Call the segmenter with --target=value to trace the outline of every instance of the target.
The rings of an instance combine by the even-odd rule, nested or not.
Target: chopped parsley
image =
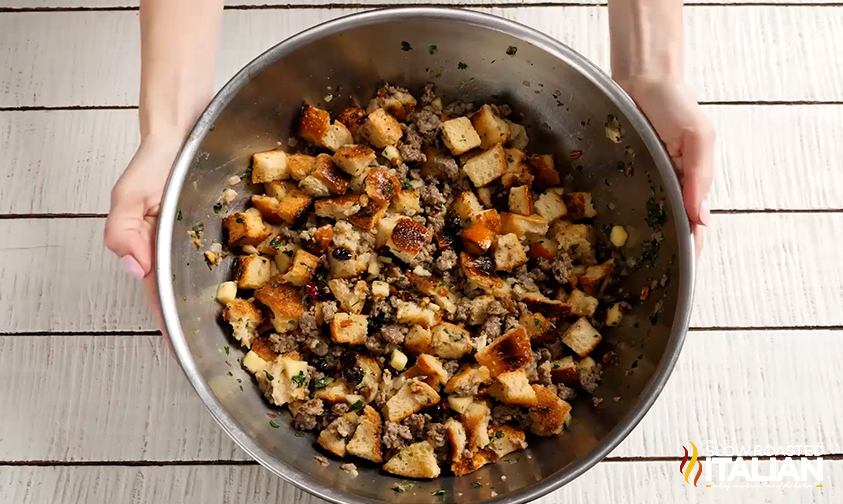
[[[269,372],[265,370],[265,374],[267,379],[271,381],[275,379],[274,378]]]
[[[412,50],[412,47],[410,43],[406,41],[402,41],[401,44],[401,50],[406,52]]]
[[[182,221],[183,219],[182,211],[180,210],[178,210],[176,219],[178,220],[176,221]]]
[[[307,379],[304,373],[304,371],[300,371],[299,373],[291,378],[291,380],[296,386],[296,388],[300,388],[306,385]]]
[[[497,430],[493,432],[492,439],[493,441],[501,438],[504,437],[504,432],[500,430]]]
[[[473,482],[472,485],[475,488],[482,488],[482,484],[478,482]]]
[[[541,322],[539,318],[534,318],[534,325],[537,327],[541,327]]]
[[[663,203],[656,201],[655,197],[651,197],[647,201],[646,205],[647,213],[646,221],[649,227],[656,229],[660,228],[666,222],[666,215],[663,208]]]
[[[230,347],[228,346],[224,346],[224,351],[226,355],[229,355],[230,351]]]
[[[241,179],[249,179],[251,175],[252,169],[250,166],[243,174],[241,177]]]
[[[213,269],[213,264],[210,259],[206,254],[204,257],[204,259],[206,264],[210,271],[211,270]]]
[[[284,250],[286,251],[281,252],[285,255],[289,257],[292,257],[293,255],[293,251],[289,250]]]
[[[277,429],[281,426],[273,420],[270,420],[269,423],[272,428]]]
[[[326,377],[322,377],[315,382],[315,388],[317,389],[321,389],[326,387],[329,379]]]
[[[201,221],[192,227],[192,231],[198,235],[199,235],[204,232],[204,225]]]
[[[357,410],[361,410],[363,407],[364,406],[362,400],[358,400],[358,401],[351,405],[351,409],[357,411]]]
[[[277,250],[281,247],[282,243],[279,239],[279,237],[276,237],[271,240],[269,245],[275,249],[276,250]],[[292,251],[284,251],[285,254],[289,252],[291,256],[292,255]]]
[[[517,47],[515,46],[509,46],[506,51],[506,54],[510,56],[514,56],[517,52]]]
[[[435,55],[438,51],[438,47],[435,45],[429,45],[428,48],[428,53],[431,55]]]
[[[222,208],[222,202],[217,202],[213,207],[214,212],[215,214],[219,214],[221,212]]]
[[[242,224],[245,222],[243,217],[239,215],[235,218],[235,222],[241,224]]]
[[[414,487],[414,484],[410,482],[402,482],[398,483],[395,483],[392,488],[394,490],[400,492],[405,492],[410,489]]]
[[[441,489],[431,493],[431,495],[436,496],[445,496],[447,493],[447,491],[443,489]]]
[[[405,180],[403,184],[403,188],[406,189],[412,189],[412,185],[411,185],[409,180]]]
[[[659,255],[662,241],[654,238],[645,242],[643,246],[643,251],[640,258],[641,264],[651,267],[657,262]]]

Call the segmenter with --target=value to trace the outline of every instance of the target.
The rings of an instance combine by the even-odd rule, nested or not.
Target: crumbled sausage
[[[422,138],[419,133],[418,128],[414,123],[406,127],[406,128],[404,137],[398,149],[401,156],[405,162],[414,163],[423,162],[427,160],[426,156],[421,151]]]
[[[458,263],[458,257],[456,253],[452,250],[444,250],[441,254],[436,260],[434,266],[439,272],[449,271],[456,267]]]
[[[446,430],[444,424],[431,422],[427,426],[425,437],[435,448],[440,448],[446,445]]]
[[[299,410],[293,421],[294,428],[301,430],[311,430],[316,428],[318,424],[318,417],[324,413],[324,406],[322,400],[318,399],[311,399],[304,404]]]
[[[325,323],[329,323],[333,318],[336,313],[337,313],[338,309],[337,303],[334,301],[327,301],[322,303],[323,320],[324,318]]]
[[[387,421],[384,425],[382,440],[384,447],[388,450],[399,450],[405,446],[406,446],[407,442],[412,440],[413,436],[409,427],[405,425]]]
[[[391,343],[397,345],[403,344],[405,336],[404,332],[402,330],[402,326],[398,325],[391,325],[385,327],[381,329],[381,336],[387,343]]]
[[[552,263],[552,271],[556,281],[563,284],[569,282],[572,274],[573,274],[573,266],[571,258],[567,253],[561,252]]]
[[[292,333],[288,333],[278,334],[274,333],[269,335],[269,340],[275,352],[281,354],[294,351],[299,347],[295,337]]]

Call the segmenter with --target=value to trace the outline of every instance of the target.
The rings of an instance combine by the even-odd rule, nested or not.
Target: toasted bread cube
[[[546,437],[557,435],[561,433],[570,414],[571,406],[545,387],[538,385],[532,385],[537,397],[537,403],[529,409],[529,419],[530,421],[529,430],[536,435]]]
[[[466,410],[462,415],[461,420],[466,430],[467,436],[467,449],[473,451],[484,448],[489,444],[488,429],[489,423],[491,419],[491,411],[489,405],[484,401],[475,400]]]
[[[444,425],[451,449],[450,450],[450,457],[453,462],[455,462],[462,458],[467,442],[467,436],[464,427],[461,422],[453,418],[448,418]]]
[[[494,232],[479,224],[476,224],[461,231],[461,236],[464,249],[469,253],[475,255],[481,255],[491,248],[493,240],[495,236]]]
[[[228,233],[229,238],[228,242],[230,246],[257,245],[269,236],[270,231],[266,229],[263,220],[260,215],[255,215],[251,213],[235,213],[228,216],[224,219],[224,225]]]
[[[607,311],[606,318],[605,322],[607,326],[612,327],[616,327],[620,324],[623,317],[623,313],[621,309],[621,303],[614,303]]]
[[[432,332],[427,328],[420,325],[413,325],[405,337],[404,348],[412,352],[421,354],[432,351]]]
[[[446,392],[458,396],[471,396],[476,395],[477,390],[480,385],[491,383],[492,379],[490,371],[486,366],[480,365],[462,365],[454,375],[447,383],[445,389]]]
[[[498,144],[467,161],[463,166],[462,169],[476,187],[481,187],[487,185],[502,176],[506,171],[506,159],[504,150],[502,145]]]
[[[559,250],[568,253],[572,259],[577,259],[587,265],[595,264],[595,252],[592,245],[595,241],[595,237],[593,229],[589,226],[584,224],[572,224],[560,228],[555,236],[559,246]]]
[[[327,132],[331,122],[329,112],[306,104],[302,109],[297,128],[297,135],[310,143],[321,146],[323,137]]]
[[[436,324],[438,318],[436,312],[427,307],[423,308],[414,302],[399,301],[396,311],[396,319],[399,323],[408,324],[413,324],[428,328]]]
[[[341,309],[346,312],[353,314],[360,314],[362,311],[369,292],[369,287],[367,283],[362,280],[355,283],[353,289],[350,288],[348,281],[336,278],[329,281],[328,285],[336,300],[340,302]]]
[[[316,167],[316,157],[304,154],[295,153],[287,155],[287,166],[288,172],[291,178],[297,181],[301,181],[312,173]],[[270,194],[270,195],[279,199],[281,197]]]
[[[287,272],[292,265],[295,252],[299,247],[292,243],[280,244],[274,259],[274,261],[279,274],[283,274]]]
[[[568,219],[572,221],[577,221],[582,219],[595,217],[597,213],[593,206],[591,193],[585,192],[566,193],[562,196],[568,211]]]
[[[350,131],[342,123],[336,122],[331,125],[323,136],[321,146],[333,152],[335,152],[342,147],[346,145],[350,145],[354,143],[354,138]]]
[[[357,386],[356,390],[362,394],[362,399],[364,403],[370,403],[376,397],[381,381],[382,371],[378,362],[375,358],[369,355],[362,354],[358,354],[356,358],[357,364],[363,372],[363,377],[361,383]]]
[[[235,277],[237,281],[237,287],[244,289],[257,289],[263,286],[269,281],[271,274],[270,259],[256,255],[238,256],[237,265],[235,272]]]
[[[312,177],[321,182],[324,187],[328,189],[329,193],[335,195],[340,195],[345,193],[349,186],[350,176],[338,168],[332,160],[331,156],[324,154],[319,154],[316,158],[316,167],[310,176],[307,177],[304,182]]]
[[[368,252],[362,253],[354,253],[350,259],[342,261],[329,256],[329,264],[332,278],[346,279],[358,277],[367,271],[373,254]]]
[[[434,354],[445,359],[459,359],[472,351],[471,341],[469,332],[460,326],[444,322],[433,327],[432,332],[432,342]]]
[[[593,317],[598,307],[599,301],[598,299],[589,295],[578,289],[574,289],[564,302],[570,306],[571,312],[574,315],[580,317]]]
[[[348,194],[346,195],[330,198],[319,199],[315,201],[314,210],[317,216],[331,218],[335,220],[342,220],[346,219],[360,211],[362,207],[359,202],[360,194]]]
[[[503,233],[515,233],[521,240],[529,234],[545,235],[549,228],[548,221],[540,215],[535,214],[528,216],[510,213],[501,213],[501,229]]]
[[[598,344],[602,341],[602,337],[586,318],[582,317],[577,320],[571,327],[566,330],[561,341],[574,351],[581,358],[585,357],[595,349]]]
[[[492,451],[497,460],[509,454],[527,447],[525,432],[519,428],[512,425],[502,425],[500,426],[491,426],[489,429],[490,443],[487,449]]]
[[[532,215],[534,207],[530,188],[527,184],[510,188],[509,197],[509,208],[510,212],[523,215]]]
[[[530,292],[522,296],[521,301],[526,304],[529,309],[535,313],[540,313],[548,318],[554,319],[563,318],[571,315],[570,307],[564,302],[554,299],[549,298],[538,292]]]
[[[556,258],[558,250],[558,244],[555,240],[544,237],[539,237],[536,241],[530,244],[530,249],[528,253],[528,257],[544,258],[550,260],[552,260]]]
[[[519,319],[519,323],[524,326],[531,341],[545,341],[553,337],[553,332],[555,328],[555,324],[540,313],[523,313]]]
[[[493,206],[493,199],[492,201],[493,192],[492,188],[488,186],[477,189],[477,197],[480,203],[484,206],[489,207]]]
[[[223,317],[232,326],[233,332],[233,336],[245,347],[250,347],[253,340],[257,338],[257,333],[256,328],[262,323],[263,319],[261,311],[250,302],[242,299],[235,299],[228,303],[223,311]]]
[[[363,108],[355,105],[352,105],[343,110],[336,119],[336,122],[339,122],[345,125],[352,134],[356,140],[359,138],[359,128],[365,123],[367,114]]]
[[[296,189],[287,193],[282,200],[263,195],[254,195],[251,199],[252,203],[260,212],[264,219],[273,224],[280,224],[283,222],[289,225],[293,225],[303,218],[307,212],[314,198],[303,191]]]
[[[527,170],[534,176],[533,185],[540,189],[557,185],[560,183],[560,176],[554,165],[554,160],[552,155],[543,155],[539,156],[531,157],[526,160]]]
[[[480,325],[486,320],[489,311],[493,303],[496,303],[496,299],[490,295],[482,295],[471,299],[469,307],[469,316],[468,325]]]
[[[253,155],[251,176],[251,180],[253,184],[263,183],[275,180],[283,180],[288,179],[290,175],[287,163],[287,155],[284,151],[278,150],[257,153]]]
[[[431,231],[423,225],[408,218],[401,218],[395,224],[386,245],[395,256],[404,261],[410,263],[419,253],[427,242],[428,243],[431,237]]]
[[[346,447],[349,454],[378,463],[383,463],[381,435],[382,427],[380,414],[367,404],[364,408],[359,418],[359,423],[352,438]]]
[[[277,332],[284,333],[295,329],[298,325],[298,321],[304,312],[304,305],[298,288],[287,284],[283,284],[280,276],[271,278],[268,284],[255,291],[255,298],[269,308],[273,314],[272,323]]]
[[[274,346],[268,337],[259,337],[254,339],[253,339],[250,352],[252,352],[258,357],[268,363],[277,360],[279,354],[274,350]],[[295,357],[295,351],[284,355]],[[244,362],[244,368],[245,366],[245,360]]]
[[[369,114],[367,119],[360,131],[363,138],[374,146],[381,149],[397,143],[404,134],[398,121],[385,110],[381,108]]]
[[[350,314],[342,312],[338,312],[330,322],[330,327],[331,337],[334,342],[341,344],[360,345],[365,344],[367,333],[368,321],[366,316],[355,314]]]
[[[441,471],[438,464],[436,455],[433,446],[427,441],[422,441],[409,445],[401,450],[383,465],[383,469],[387,472],[404,477],[413,478],[425,478],[430,479],[438,477]]]
[[[443,143],[450,151],[452,155],[460,155],[473,149],[480,146],[482,142],[477,132],[467,117],[460,117],[445,121],[441,125]]]
[[[412,216],[422,213],[422,208],[420,202],[420,193],[418,189],[404,189],[406,190],[401,190],[393,201],[391,207],[394,212],[408,216]]]
[[[314,398],[320,399],[326,403],[331,404],[341,403],[346,401],[346,396],[352,393],[351,392],[343,379],[333,379],[324,387],[316,390],[314,394]]]
[[[498,115],[487,103],[481,107],[471,118],[472,125],[478,134],[481,140],[481,149],[487,149],[499,143],[504,143],[509,140],[510,132],[510,127],[505,120]]]
[[[401,185],[393,170],[385,168],[374,168],[369,172],[364,185],[366,194],[373,200],[377,202],[389,204],[394,199],[401,189]]]
[[[299,183],[299,187],[307,194],[315,198],[326,197],[332,193],[325,183],[318,178],[312,175],[307,177]]]
[[[483,211],[483,208],[476,196],[472,191],[464,191],[457,196],[452,203],[451,207],[463,221],[469,222],[473,216]]]
[[[563,196],[561,191],[553,190],[557,188],[551,188],[544,192],[535,202],[535,211],[550,223],[552,223],[558,219],[565,217],[567,213],[567,208],[563,200]]]
[[[302,249],[295,250],[292,264],[289,270],[283,276],[283,281],[299,287],[303,286],[311,280],[321,261],[318,257]]]
[[[388,203],[383,203],[370,199],[367,205],[352,216],[348,217],[348,221],[363,230],[370,231],[375,227],[385,214],[388,207]]]
[[[349,412],[336,419],[323,430],[319,435],[317,440],[318,444],[331,453],[339,457],[344,457],[347,452],[348,439],[356,431],[359,421],[356,412]]]
[[[436,390],[447,382],[449,377],[448,373],[437,358],[428,354],[421,354],[414,365],[402,374],[405,378],[412,378],[420,376],[427,377],[424,382]]]
[[[506,163],[506,172],[502,175],[501,180],[504,189],[522,185],[530,186],[534,179],[533,175],[529,172],[526,162],[527,156],[520,150],[516,148],[505,149]]]
[[[371,99],[367,108],[370,112],[382,108],[399,121],[408,121],[415,110],[416,104],[415,98],[405,89],[390,86],[386,85],[378,90],[376,98]]]
[[[518,326],[492,342],[475,355],[476,361],[489,369],[492,377],[496,377],[503,373],[517,370],[527,365],[532,359],[532,352],[530,340],[524,327]]]
[[[508,145],[516,149],[522,150],[526,149],[529,140],[527,132],[525,127],[519,124],[514,123],[505,119],[503,120],[510,126],[510,136]]]
[[[387,420],[391,422],[400,422],[408,417],[424,408],[438,404],[440,397],[436,391],[424,382],[417,382],[413,381],[406,384],[393,396],[386,403],[382,411]]]
[[[451,464],[451,468],[456,476],[463,476],[471,473],[481,468],[485,465],[495,461],[493,452],[486,450],[481,450],[473,453],[470,452],[458,460]]]
[[[568,385],[574,385],[578,383],[578,373],[577,364],[571,355],[558,360],[551,361],[551,378],[554,383],[562,383]]]
[[[464,396],[448,395],[447,398],[449,408],[462,415],[474,401],[474,396]]]
[[[346,145],[337,150],[332,158],[333,162],[341,169],[353,177],[365,172],[367,168],[376,161],[376,153],[370,148],[363,145]]]
[[[300,235],[303,248],[314,255],[319,256],[326,254],[330,251],[333,241],[333,225],[327,224],[314,229],[307,230],[307,234],[303,233]]]
[[[471,223],[481,225],[487,228],[496,234],[501,233],[501,223],[500,214],[494,209],[486,209],[475,214],[470,218]]]
[[[494,258],[497,271],[510,271],[527,263],[528,258],[517,236],[513,233],[496,236],[494,242]]]
[[[498,276],[494,274],[494,264],[492,258],[485,256],[475,258],[464,252],[460,254],[460,263],[467,280],[469,287],[480,289],[487,293],[497,297],[506,296],[509,291],[506,285]]]
[[[599,265],[589,266],[583,275],[579,276],[578,283],[585,292],[593,296],[600,293],[604,285],[609,278],[614,268],[614,260],[611,259]]]
[[[515,371],[502,373],[497,376],[496,381],[489,390],[490,395],[496,399],[504,403],[525,407],[535,406],[537,399],[535,392],[531,387],[525,371],[520,369]]]

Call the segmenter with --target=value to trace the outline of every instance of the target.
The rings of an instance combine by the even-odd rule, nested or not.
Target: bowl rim
[[[179,364],[196,392],[217,422],[236,444],[262,465],[287,482],[322,499],[338,504],[362,504],[376,501],[316,482],[296,468],[280,462],[247,434],[225,409],[200,373],[188,347],[177,312],[172,277],[171,249],[178,202],[191,162],[210,127],[225,107],[252,78],[280,58],[315,40],[346,30],[378,23],[420,19],[456,21],[504,32],[539,48],[572,66],[602,91],[624,115],[640,135],[662,177],[672,215],[685,215],[680,185],[669,156],[654,129],[632,100],[606,73],[573,49],[547,35],[520,23],[490,14],[452,7],[400,7],[362,11],[326,21],[296,34],[276,44],[245,65],[216,94],[199,118],[178,153],[163,194],[157,230],[155,274],[163,322]],[[480,502],[485,503],[520,504],[537,499],[571,482],[604,458],[637,426],[659,396],[674,368],[682,348],[690,320],[696,262],[689,221],[681,219],[672,219],[679,245],[679,282],[675,315],[666,347],[659,366],[639,396],[638,402],[592,450],[564,468],[525,488]]]

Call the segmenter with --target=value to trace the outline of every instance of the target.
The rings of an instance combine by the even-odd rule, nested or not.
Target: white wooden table
[[[719,129],[718,174],[712,198],[714,224],[701,264],[691,331],[678,366],[660,399],[637,429],[602,464],[541,502],[843,502],[843,276],[843,57],[843,6],[819,0],[768,0],[702,0],[686,8],[687,76]],[[236,503],[318,502],[257,466],[214,424],[169,354],[143,301],[140,287],[119,270],[116,259],[100,245],[111,186],[132,155],[137,141],[138,52],[137,0],[0,0],[0,366],[0,504],[153,502]],[[718,491],[686,485],[678,473],[683,444],[713,439],[720,445],[822,445],[825,460],[823,488]],[[249,7],[249,0],[231,0],[226,11],[216,79],[218,86],[256,54],[280,40],[318,22],[382,3],[378,0],[356,0],[356,6],[338,7],[339,0],[258,0],[278,6]],[[534,5],[532,1],[467,0],[460,5],[516,19],[561,39],[607,69],[609,62],[606,7],[591,0]]]

